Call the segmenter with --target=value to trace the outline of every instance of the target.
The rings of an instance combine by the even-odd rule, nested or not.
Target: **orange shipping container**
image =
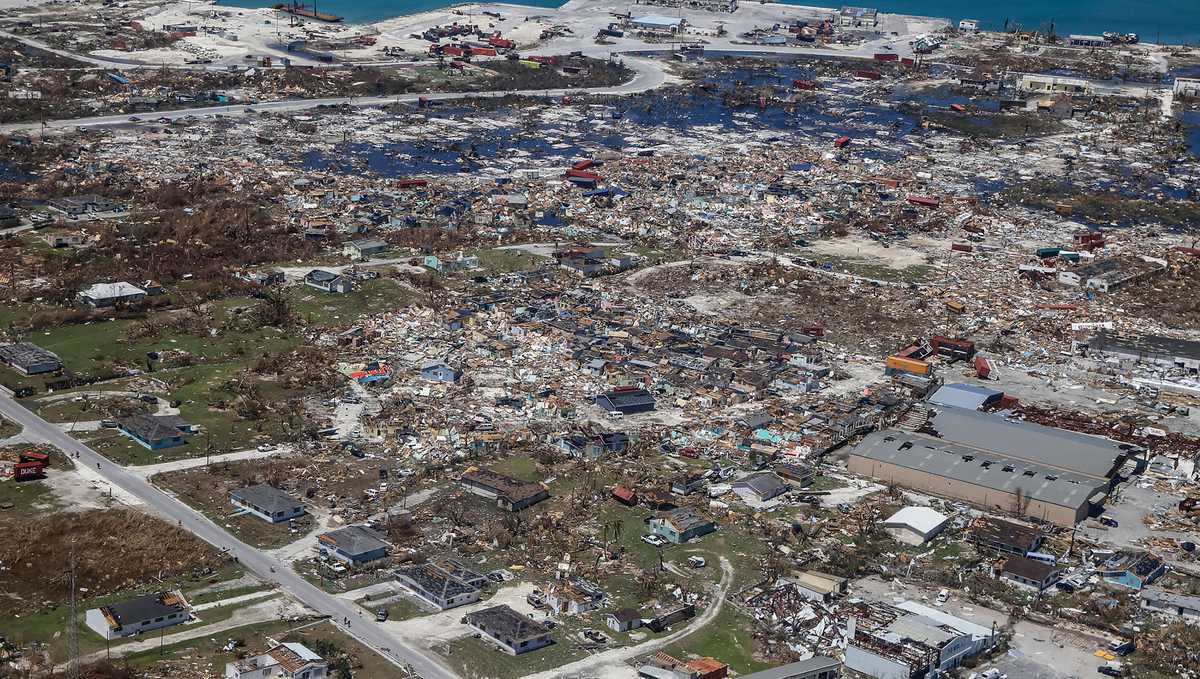
[[[889,356],[886,361],[886,366],[888,370],[902,372],[924,376],[930,375],[932,371],[932,366],[928,363],[924,361],[899,357],[897,356]]]

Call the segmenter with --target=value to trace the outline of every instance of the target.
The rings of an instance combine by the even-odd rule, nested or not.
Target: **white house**
[[[87,610],[85,616],[85,624],[99,635],[110,640],[134,635],[182,623],[191,619],[191,612],[186,602],[178,592],[160,592]]]
[[[958,25],[959,30],[965,32],[979,32],[979,21],[976,19],[961,19]]]
[[[1200,621],[1200,597],[1179,594],[1158,588],[1148,588],[1142,590],[1139,595],[1142,610],[1167,616],[1180,618],[1194,623]]]
[[[882,527],[898,541],[907,544],[916,546],[923,545],[939,533],[949,521],[948,517],[928,507],[910,506],[901,509],[883,522]]]
[[[147,296],[146,291],[127,282],[117,282],[113,283],[97,283],[81,291],[77,296],[80,302],[93,307],[107,307],[122,303],[139,302]]]
[[[293,679],[321,679],[328,676],[328,662],[300,643],[283,643],[260,655],[247,658],[226,664],[225,679],[264,679],[268,678]]]

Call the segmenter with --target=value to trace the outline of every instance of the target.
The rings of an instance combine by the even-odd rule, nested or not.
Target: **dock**
[[[301,6],[282,4],[275,5],[274,9],[292,14],[297,16],[314,19],[320,21],[332,23],[343,22],[343,17],[318,11]]]

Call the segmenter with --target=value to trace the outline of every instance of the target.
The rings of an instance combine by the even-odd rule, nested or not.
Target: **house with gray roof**
[[[291,496],[283,491],[268,485],[261,484],[244,487],[231,491],[230,498],[232,504],[270,523],[277,523],[293,519],[305,514],[305,509],[302,501]]]
[[[192,619],[190,608],[179,592],[159,592],[86,610],[85,625],[107,640],[125,637],[182,623]]]
[[[17,343],[0,346],[0,361],[25,375],[33,375],[54,372],[62,368],[63,364],[57,355],[28,342]]]
[[[351,565],[359,565],[384,558],[388,555],[390,547],[381,534],[368,527],[359,525],[353,525],[324,533],[317,536],[317,551],[324,557],[338,560]]]
[[[1196,622],[1200,621],[1200,596],[1192,596],[1179,594],[1159,588],[1153,587],[1144,589],[1139,593],[1140,607],[1145,611],[1175,618],[1181,618],[1187,621]]]
[[[790,486],[774,473],[768,471],[751,474],[733,483],[732,490],[748,502],[764,503],[784,494],[790,490]]]
[[[533,620],[505,605],[501,605],[469,613],[463,619],[465,623],[476,630],[510,654],[517,655],[535,650],[553,643],[550,627],[540,622]]]

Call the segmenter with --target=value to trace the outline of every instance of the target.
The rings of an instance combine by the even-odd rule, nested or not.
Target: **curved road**
[[[97,467],[97,473],[110,483],[142,502],[148,510],[169,521],[173,521],[201,539],[230,553],[244,566],[317,612],[328,616],[346,632],[398,665],[408,663],[423,679],[457,679],[457,675],[437,657],[414,647],[393,636],[362,614],[363,610],[353,603],[326,593],[305,580],[289,567],[233,537],[222,528],[175,498],[159,490],[141,476],[112,463],[91,448],[70,437],[55,425],[47,422],[15,401],[7,394],[0,394],[0,414],[24,427],[24,437],[54,445],[68,454],[78,453],[77,465]],[[351,624],[347,626],[342,621],[348,618]]]

